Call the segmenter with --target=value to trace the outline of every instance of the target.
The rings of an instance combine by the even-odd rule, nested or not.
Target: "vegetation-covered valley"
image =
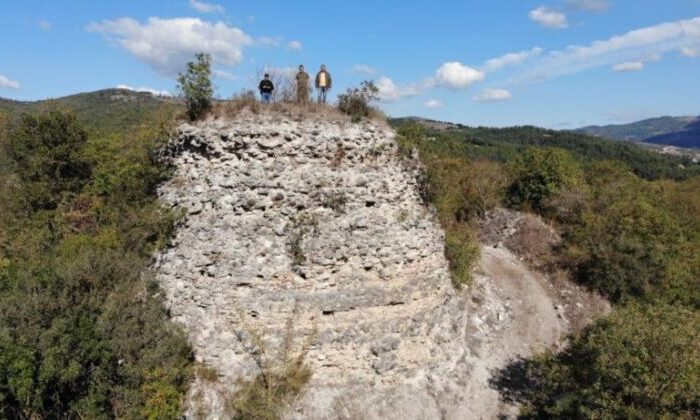
[[[154,250],[166,241],[178,216],[160,206],[155,196],[155,186],[167,176],[167,169],[153,159],[153,152],[165,138],[173,117],[170,111],[145,112],[129,119],[130,125],[122,125],[123,119],[114,120],[109,108],[93,104],[92,114],[52,111],[3,117],[0,135],[0,334],[0,418],[174,418],[179,414],[181,397],[187,385],[191,354],[183,334],[168,322],[157,288],[145,270]]]
[[[433,205],[446,233],[445,248],[456,288],[468,284],[478,254],[479,219],[498,206],[540,214],[560,232],[563,240],[552,252],[551,268],[568,272],[577,282],[600,292],[614,303],[614,312],[570,338],[567,349],[517,361],[496,375],[493,383],[506,397],[523,404],[523,417],[594,418],[697,418],[700,414],[700,182],[700,167],[681,159],[656,154],[635,146],[529,127],[508,129],[464,128],[446,131],[432,130],[415,123],[397,123],[402,154],[418,151],[426,170],[421,194]],[[153,154],[168,136],[178,109],[169,103],[142,107],[138,114],[114,120],[114,99],[101,98],[89,107],[92,112],[42,110],[23,115],[15,108],[2,115],[0,139],[0,418],[178,418],[191,374],[192,355],[183,333],[169,322],[159,287],[146,270],[154,251],[166,244],[180,215],[164,208],[156,199],[156,186],[168,177],[168,170]]]
[[[553,224],[562,235],[562,241],[552,252],[551,269],[565,269],[576,281],[603,294],[614,303],[614,312],[570,338],[569,347],[561,353],[551,352],[529,360],[518,361],[502,371],[495,382],[507,398],[523,404],[522,416],[536,418],[696,418],[700,413],[700,331],[697,327],[700,302],[700,181],[696,167],[679,168],[677,160],[650,152],[636,146],[594,139],[571,133],[558,133],[534,128],[431,130],[417,123],[397,124],[404,151],[417,148],[426,167],[425,196],[434,204],[446,234],[446,252],[457,282],[469,282],[468,269],[478,256],[477,235],[479,217],[499,205],[539,214]]]

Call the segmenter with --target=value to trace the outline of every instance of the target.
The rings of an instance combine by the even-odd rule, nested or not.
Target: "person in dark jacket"
[[[315,86],[318,91],[318,103],[326,103],[327,92],[331,90],[332,85],[332,81],[330,73],[326,69],[326,65],[321,65],[320,71],[317,73],[315,81]]]
[[[272,93],[274,90],[274,85],[270,78],[269,74],[265,74],[264,79],[260,81],[259,85],[259,89],[261,97],[263,103],[270,103],[272,98]]]

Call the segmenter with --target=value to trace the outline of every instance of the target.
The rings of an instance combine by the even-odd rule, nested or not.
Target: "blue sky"
[[[313,72],[324,62],[333,75],[335,94],[368,78],[380,85],[381,107],[392,116],[416,115],[474,125],[504,126],[524,123],[563,129],[590,124],[621,123],[659,115],[700,115],[700,0],[558,0],[364,1],[355,1],[153,0],[90,1],[86,0],[1,0],[0,27],[0,96],[22,100],[35,100],[123,85],[175,93],[175,77],[198,50],[213,54],[217,94],[223,98],[256,85],[256,75],[262,68],[283,71],[302,63]]]

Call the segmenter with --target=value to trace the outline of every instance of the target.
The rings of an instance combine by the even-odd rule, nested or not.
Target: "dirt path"
[[[451,413],[450,418],[478,419],[515,418],[518,411],[517,406],[503,402],[500,393],[490,385],[497,372],[519,358],[525,358],[542,351],[560,346],[565,335],[571,331],[571,325],[579,324],[568,318],[566,308],[571,297],[578,300],[591,299],[591,294],[571,284],[564,285],[565,290],[554,285],[540,273],[532,270],[510,251],[502,247],[483,246],[480,261],[475,273],[475,281],[468,294],[473,304],[473,311],[470,318],[472,336],[466,339],[472,343],[470,360],[472,371],[467,388],[463,414]],[[584,308],[581,304],[581,309],[597,311],[602,310],[597,308]]]

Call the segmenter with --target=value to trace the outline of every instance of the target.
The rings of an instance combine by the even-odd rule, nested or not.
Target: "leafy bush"
[[[211,81],[211,55],[204,53],[198,53],[196,56],[196,62],[187,62],[187,73],[180,73],[178,77],[178,89],[184,99],[186,104],[188,117],[192,120],[196,120],[202,117],[211,109],[214,92]]]
[[[476,229],[469,225],[465,224],[456,224],[446,229],[445,236],[445,255],[449,263],[450,270],[452,275],[452,283],[455,288],[460,289],[464,286],[469,284],[472,279],[471,272],[472,266],[478,259],[480,255],[479,247],[476,236]]]
[[[551,210],[556,218],[564,223],[561,227],[564,232],[564,256],[583,283],[598,290],[616,302],[636,299],[669,301],[665,290],[669,284],[681,281],[683,273],[674,271],[674,267],[686,267],[691,260],[682,254],[682,249],[690,245],[692,249],[697,249],[697,245],[688,244],[685,233],[672,213],[665,209],[654,186],[638,178],[622,165],[610,162],[604,162],[594,166],[587,177],[588,181],[586,188],[581,187],[586,193],[576,198],[573,204],[563,205],[561,200],[554,200]]]
[[[507,188],[510,183],[508,175],[501,164],[495,162],[483,160],[478,160],[469,165],[469,176],[466,180],[463,193],[468,204],[465,209],[468,213],[468,217],[476,217],[481,218],[489,211],[502,204]]]
[[[425,168],[425,177],[422,188],[422,194],[427,201],[435,207],[438,219],[445,232],[445,255],[450,265],[453,284],[458,289],[471,281],[471,269],[479,256],[479,246],[477,242],[477,229],[473,216],[498,200],[500,181],[486,180],[495,174],[492,172],[484,173],[482,178],[475,174],[475,170],[483,170],[485,164],[479,163],[475,168],[467,159],[453,157],[451,153],[436,152],[423,136],[424,132],[419,126],[413,124],[402,127],[399,131],[399,145],[403,154],[414,148],[418,149]]]
[[[23,115],[18,124],[11,128],[2,145],[5,153],[12,160],[14,172],[22,182],[25,198],[32,210],[51,209],[56,207],[63,193],[78,193],[89,179],[91,172],[91,166],[81,153],[87,142],[87,134],[78,123],[74,115],[56,112],[50,112],[39,116]]]
[[[619,309],[610,316],[597,322],[572,339],[568,348],[561,354],[547,353],[531,361],[519,362],[502,371],[493,382],[508,396],[524,404],[523,415],[533,418],[697,418],[700,414],[700,330],[696,327],[700,321],[698,312],[672,306],[632,305]]]
[[[371,102],[377,98],[378,89],[372,81],[363,81],[359,87],[350,88],[343,94],[339,95],[338,109],[351,117],[353,121],[358,121],[371,115],[372,111]]]
[[[508,191],[508,200],[511,205],[521,208],[531,208],[542,212],[544,200],[564,189],[579,187],[583,182],[583,174],[579,165],[568,152],[560,149],[546,149],[532,148],[515,160],[511,167],[514,180]]]

